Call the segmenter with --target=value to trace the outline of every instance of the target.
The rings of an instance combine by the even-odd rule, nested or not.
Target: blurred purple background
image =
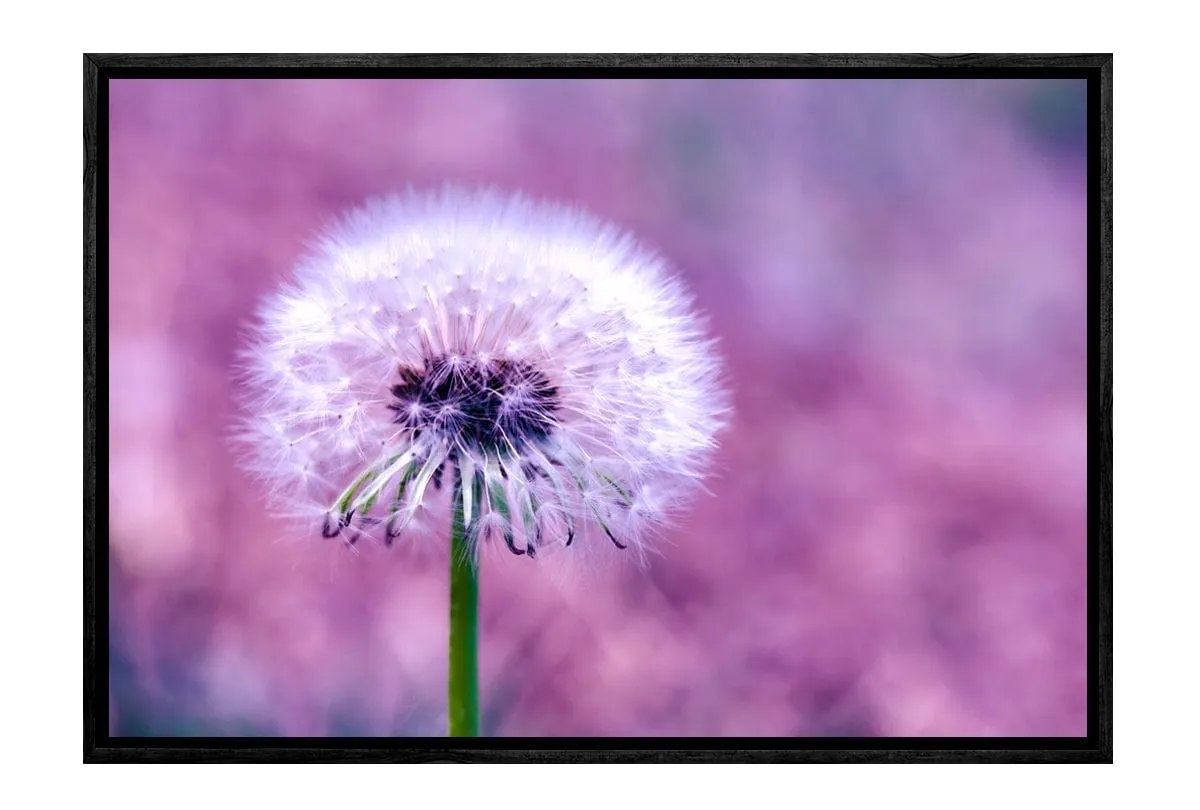
[[[724,436],[711,496],[699,499],[647,571],[630,564],[559,582],[529,560],[493,553],[482,570],[482,732],[492,735],[1082,735],[1086,733],[1086,93],[1083,82],[901,81],[118,81],[111,82],[110,424],[111,732],[117,735],[444,735],[448,565],[445,550],[359,549],[288,535],[235,464],[227,437],[235,414],[231,366],[256,301],[285,278],[315,230],[370,195],[449,182],[492,185],[577,203],[627,228],[666,255],[693,289],[727,360],[737,415]]]

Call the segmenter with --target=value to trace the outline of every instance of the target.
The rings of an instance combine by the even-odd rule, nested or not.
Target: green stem
[[[453,494],[454,515],[451,536],[450,559],[450,626],[449,649],[449,736],[466,737],[479,736],[478,665],[478,570],[467,543],[463,509],[461,473],[456,470]]]

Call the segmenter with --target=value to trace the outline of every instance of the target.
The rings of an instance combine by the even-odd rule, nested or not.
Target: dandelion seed
[[[448,190],[428,195],[411,193],[370,202],[323,235],[314,253],[297,268],[294,282],[266,301],[247,353],[247,417],[244,430],[249,468],[267,482],[273,501],[289,514],[308,515],[313,532],[348,543],[369,537],[389,545],[410,533],[418,514],[451,475],[473,551],[483,542],[502,542],[513,554],[534,558],[555,547],[576,550],[600,543],[643,553],[653,532],[700,486],[727,409],[716,356],[686,293],[660,260],[620,231],[578,210],[495,193]]]

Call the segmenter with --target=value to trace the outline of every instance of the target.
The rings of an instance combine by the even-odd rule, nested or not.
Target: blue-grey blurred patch
[[[1085,81],[1063,80],[1036,84],[1020,101],[1015,111],[1021,128],[1040,149],[1055,157],[1083,157],[1087,150],[1087,90]]]
[[[676,198],[685,214],[691,219],[704,224],[718,221],[727,204],[729,177],[735,167],[731,166],[727,133],[723,132],[718,121],[708,116],[693,114],[670,117],[661,130],[661,140],[655,144],[653,159],[661,162],[676,193]]]
[[[113,737],[268,737],[277,735],[277,729],[264,726],[245,719],[210,717],[186,708],[189,704],[177,694],[151,695],[137,673],[131,659],[121,645],[110,641],[110,686],[112,703],[116,713],[116,721],[109,730]]]

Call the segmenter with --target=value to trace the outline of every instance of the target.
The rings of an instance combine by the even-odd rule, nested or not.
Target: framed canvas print
[[[150,56],[85,55],[87,400],[85,761],[1111,761],[1111,55]]]

